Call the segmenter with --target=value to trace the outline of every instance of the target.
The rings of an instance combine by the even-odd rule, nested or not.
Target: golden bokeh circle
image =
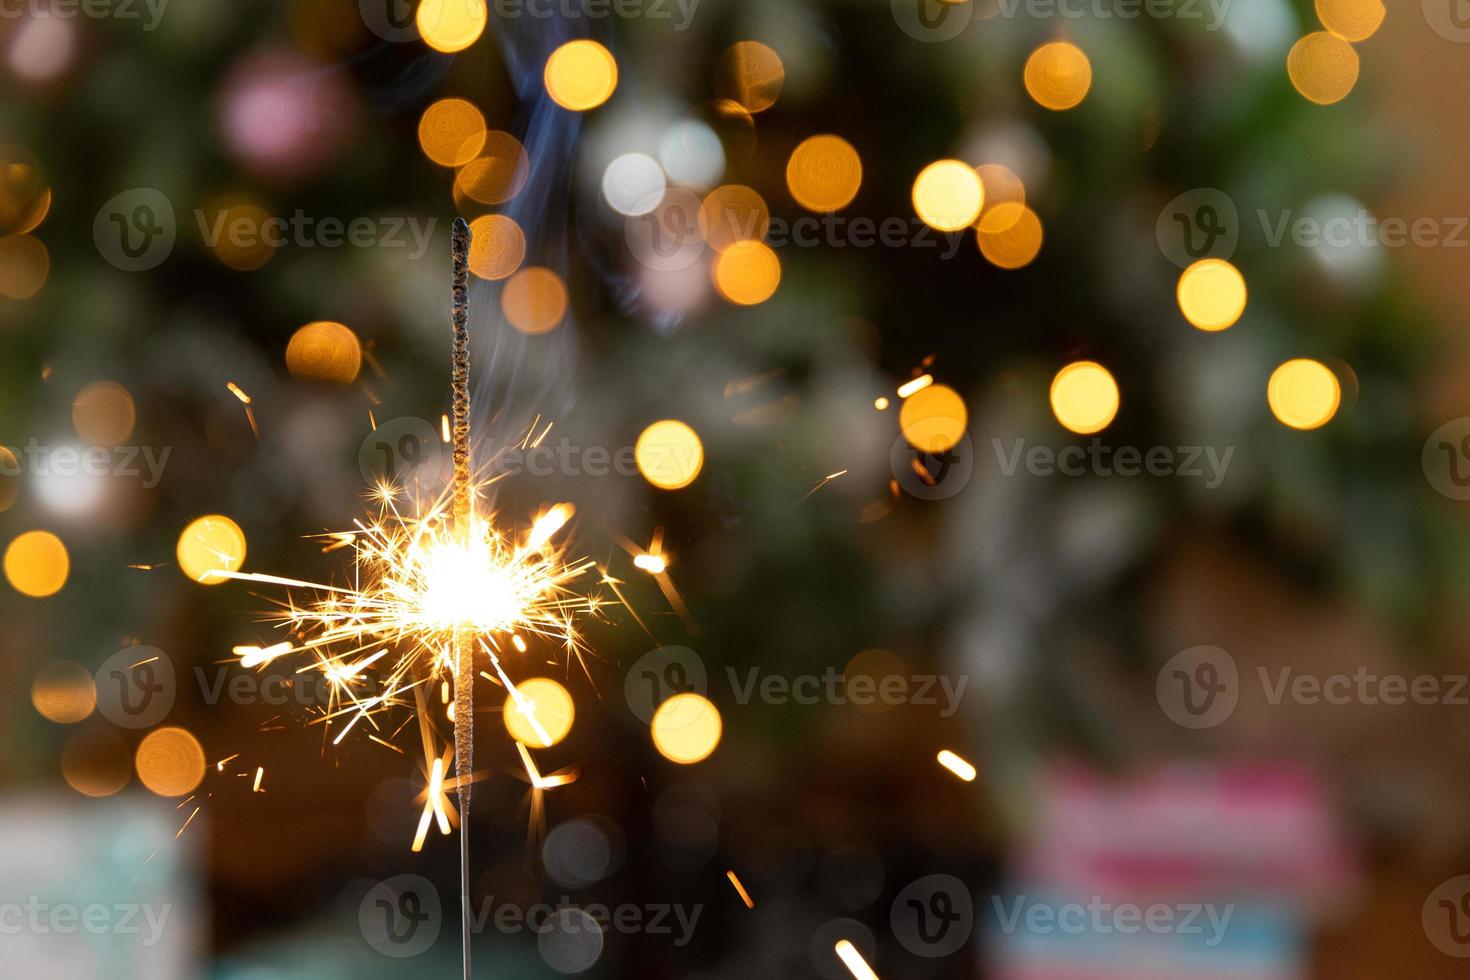
[[[546,91],[557,104],[571,111],[586,111],[600,106],[612,96],[618,84],[618,69],[615,57],[602,45],[589,39],[577,39],[561,45],[548,58],[543,75]]]
[[[80,437],[93,445],[111,447],[123,442],[131,435],[136,421],[136,410],[131,394],[121,385],[107,380],[88,385],[77,394],[72,404],[72,416],[74,428]]]
[[[1243,276],[1233,265],[1223,259],[1205,259],[1193,263],[1181,273],[1176,290],[1177,302],[1182,313],[1191,324],[1202,331],[1213,332],[1224,330],[1235,324],[1243,313],[1247,303],[1247,288]]]
[[[69,557],[64,544],[55,534],[40,529],[23,533],[10,542],[4,553],[3,565],[6,578],[17,591],[30,597],[41,598],[55,594],[64,586],[69,574]]]
[[[518,270],[506,283],[501,294],[501,308],[509,323],[521,332],[534,335],[549,332],[561,324],[568,309],[568,294],[561,277],[549,268],[532,266]]]
[[[60,724],[74,724],[91,716],[96,706],[96,690],[92,673],[80,664],[70,661],[54,661],[43,666],[34,677],[31,688],[31,701],[37,712],[50,721]]]
[[[721,185],[708,193],[700,205],[697,220],[701,236],[716,252],[722,252],[738,241],[763,239],[769,229],[770,220],[768,207],[760,194],[747,185]]]
[[[651,424],[642,431],[635,445],[635,461],[639,471],[649,483],[661,489],[676,490],[687,486],[695,480],[703,467],[704,451],[700,437],[688,424],[675,419],[664,419]]]
[[[724,299],[739,305],[756,305],[768,299],[776,292],[781,280],[781,265],[776,253],[770,247],[759,241],[747,240],[733,243],[716,257],[713,268],[715,285]]]
[[[63,748],[60,761],[63,778],[72,789],[88,797],[101,798],[113,795],[122,790],[130,780],[132,771],[132,759],[126,743],[116,733],[103,728],[88,728],[77,733],[68,740]]]
[[[318,321],[301,326],[288,341],[285,356],[287,369],[293,377],[345,386],[355,380],[361,366],[361,345],[355,333],[343,324],[330,321]]]
[[[0,237],[0,296],[21,300],[30,298],[40,291],[49,276],[50,266],[49,253],[45,245],[38,239],[30,235],[20,234]]]
[[[529,158],[522,144],[511,134],[494,129],[486,134],[478,156],[461,167],[456,174],[454,189],[457,200],[461,196],[481,204],[492,205],[504,203],[519,193],[529,179],[530,169]]]
[[[984,190],[978,173],[966,163],[954,159],[938,160],[925,167],[915,179],[912,190],[912,200],[915,211],[926,224],[939,231],[956,231],[970,226],[980,214],[984,201]]]
[[[705,759],[715,751],[721,739],[723,728],[721,717],[717,709],[707,698],[695,693],[679,693],[660,703],[653,716],[650,727],[652,739],[659,753],[672,762],[683,765],[694,764]]]
[[[247,550],[245,534],[234,521],[222,515],[209,515],[193,520],[180,534],[176,548],[176,554],[180,568],[186,576],[203,585],[216,585],[228,580],[222,573],[234,573],[243,565]]]
[[[1350,42],[1360,42],[1369,38],[1379,29],[1386,15],[1386,9],[1381,0],[1316,0],[1315,7],[1319,18],[1328,31]]]
[[[732,102],[750,113],[759,113],[771,107],[778,99],[784,84],[785,75],[784,66],[778,54],[770,46],[754,41],[742,41],[734,44],[725,51],[717,63],[714,76],[716,93],[720,99]]]
[[[472,237],[469,258],[470,271],[484,280],[499,280],[508,277],[518,269],[524,259],[526,248],[525,236],[517,221],[505,215],[485,215],[470,222]]]
[[[428,46],[441,53],[455,53],[470,47],[482,35],[488,20],[488,11],[485,0],[420,0],[415,19],[421,37]]]
[[[1283,424],[1299,430],[1309,430],[1321,427],[1334,417],[1341,403],[1341,386],[1336,376],[1326,365],[1311,359],[1293,359],[1282,364],[1272,373],[1267,386],[1268,405],[1274,416]]]
[[[529,747],[547,747],[563,740],[572,727],[575,715],[574,701],[562,685],[550,678],[532,678],[515,685],[521,701],[508,694],[503,707],[504,724],[511,736]],[[546,737],[532,723],[526,712],[521,709],[520,703],[527,704]]]
[[[860,189],[862,178],[862,164],[856,149],[847,141],[835,135],[817,135],[807,139],[797,146],[789,158],[786,170],[786,181],[793,198],[803,207],[813,212],[833,212],[848,205]]]
[[[1010,270],[1021,268],[1033,261],[1043,245],[1044,232],[1039,217],[1028,207],[1021,203],[1007,202],[986,211],[977,222],[977,243],[984,257],[999,268]]]
[[[1080,361],[1067,364],[1055,376],[1050,389],[1050,403],[1055,417],[1066,429],[1079,434],[1092,434],[1103,430],[1113,421],[1119,409],[1120,403],[1119,389],[1110,372],[1100,364],[1090,361]]]
[[[975,169],[981,180],[983,191],[983,207],[976,224],[977,229],[984,225],[994,233],[1004,232],[1008,226],[1007,220],[1014,220],[1020,217],[1020,212],[1007,210],[997,217],[992,213],[1003,204],[1026,204],[1026,194],[1024,184],[1018,175],[1008,167],[1000,164],[983,164]],[[991,219],[987,226],[986,218]]]
[[[1024,84],[1027,91],[1036,102],[1045,108],[1056,111],[1071,109],[1082,102],[1090,89],[1092,78],[1091,64],[1085,53],[1071,42],[1053,41],[1038,47],[1029,57],[1024,68]]]
[[[473,104],[461,98],[444,98],[433,103],[422,114],[418,129],[420,146],[427,157],[436,164],[448,167],[462,167],[478,157],[485,143],[488,130],[482,112]]]
[[[1300,39],[1290,50],[1287,60],[1288,74],[1293,85],[1302,96],[1315,103],[1325,105],[1336,103],[1346,97],[1356,84],[1360,69],[1358,55],[1350,43],[1326,31],[1310,34]]]
[[[146,788],[157,795],[165,797],[181,797],[193,792],[203,779],[206,767],[204,751],[198,740],[187,730],[177,727],[164,727],[150,732],[139,745],[135,755],[135,765],[140,780]]]
[[[910,445],[925,453],[942,453],[954,447],[965,434],[968,418],[967,409],[963,400],[955,390],[943,384],[930,384],[906,398],[900,407],[899,420],[900,429]]]

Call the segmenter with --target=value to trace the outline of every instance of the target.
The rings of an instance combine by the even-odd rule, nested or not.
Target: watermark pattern
[[[489,0],[490,17],[496,21],[529,20],[541,22],[555,20],[567,22],[614,19],[625,20],[670,21],[675,32],[687,31],[693,21],[701,0]],[[359,0],[359,12],[364,24],[378,37],[396,43],[415,41],[420,37],[419,4],[405,0]]]
[[[1461,0],[1422,0],[1422,9],[1426,21],[1434,32],[1447,40],[1458,43],[1470,43],[1470,8]]]
[[[490,894],[471,908],[469,926],[472,935],[492,932],[504,935],[529,934],[537,936],[544,953],[576,955],[577,944],[552,943],[548,949],[544,943],[548,938],[593,937],[596,951],[601,950],[601,937],[609,933],[668,937],[674,946],[682,948],[691,941],[705,907],[701,904],[657,903],[622,903],[614,905],[576,902],[563,895],[557,903],[540,902],[527,905],[500,901]],[[442,932],[444,904],[432,882],[420,875],[404,874],[379,882],[368,891],[359,906],[358,921],[362,936],[371,947],[386,956],[403,959],[419,956],[431,948]]]
[[[0,0],[0,20],[14,20],[28,16],[33,18],[50,17],[66,20],[81,18],[96,20],[141,21],[143,31],[151,32],[158,28],[170,0]]]
[[[91,903],[45,902],[32,894],[24,902],[12,901],[0,902],[0,936],[35,935],[116,935],[140,937],[141,946],[151,948],[159,943],[173,910],[172,903],[157,905],[143,903]]]
[[[1470,500],[1470,415],[1449,421],[1435,430],[1425,442],[1421,456],[1421,464],[1427,480],[1436,492],[1452,500]]]
[[[171,659],[160,649],[148,646],[129,646],[115,652],[95,671],[94,678],[98,711],[109,721],[122,728],[137,729],[149,728],[161,722],[173,708],[177,692],[176,674]]]
[[[1235,903],[1154,903],[1143,905],[1132,902],[1116,902],[1094,895],[1083,900],[1057,901],[1021,895],[1006,899],[996,894],[991,900],[997,926],[1002,933],[1014,934],[1020,931],[1033,935],[1168,935],[1200,937],[1205,948],[1215,948],[1223,941],[1235,910]]]
[[[161,265],[171,254],[177,238],[177,226],[172,202],[158,189],[137,186],[119,193],[104,203],[95,216],[93,226],[93,238],[100,255],[113,266],[125,272],[147,271]]]
[[[1234,0],[890,0],[891,13],[896,24],[908,36],[925,43],[939,43],[955,39],[968,28],[977,15],[976,4],[984,3],[982,19],[1027,19],[1037,21],[1076,21],[1084,19],[1133,21],[1146,18],[1155,20],[1202,21],[1205,30],[1216,31],[1223,27]]]
[[[1098,477],[1131,477],[1143,475],[1203,480],[1207,489],[1217,489],[1226,477],[1236,447],[1190,446],[1153,446],[1145,450],[1135,446],[1111,446],[1096,438],[1090,440],[1087,446],[1071,445],[1060,448],[1037,444],[1028,446],[1025,438],[1012,440],[1008,446],[1000,438],[992,438],[991,442],[1000,472],[1005,476],[1013,476],[1022,469],[1031,476]]]
[[[150,446],[120,445],[111,447],[63,445],[50,446],[33,437],[24,446],[6,447],[0,453],[0,476],[15,477],[24,475],[70,478],[79,476],[102,477],[142,478],[144,489],[152,489],[159,484],[173,447],[164,446],[161,450]]]
[[[895,898],[890,908],[890,923],[893,934],[908,951],[922,957],[937,958],[948,956],[958,951],[971,937],[974,927],[974,908],[971,893],[961,880],[951,875],[935,874],[923,877],[907,885]]]
[[[1470,875],[1461,875],[1443,882],[1430,893],[1421,909],[1421,921],[1426,936],[1440,952],[1455,958],[1470,958]]]

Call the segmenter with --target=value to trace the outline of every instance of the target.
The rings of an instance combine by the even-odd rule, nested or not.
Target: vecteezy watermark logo
[[[0,0],[0,20],[14,20],[28,15],[32,17],[53,17],[59,19],[72,19],[79,16],[95,20],[109,19],[123,21],[146,19],[142,29],[149,33],[158,27],[169,0],[76,0]]]
[[[1177,653],[1164,664],[1156,678],[1156,697],[1164,713],[1177,724],[1190,729],[1212,728],[1224,722],[1234,712],[1240,693],[1239,674],[1234,659],[1223,649],[1213,646],[1196,646]]]
[[[1421,456],[1422,468],[1429,483],[1440,494],[1453,500],[1470,500],[1470,417],[1460,417],[1444,424],[1434,431],[1425,442]]]
[[[116,268],[128,272],[138,272],[153,269],[166,260],[173,250],[177,235],[174,208],[165,194],[155,188],[137,187],[119,193],[104,203],[95,216],[93,226],[94,241],[102,257]]]
[[[1127,902],[1111,902],[1100,896],[1091,896],[1084,901],[1053,902],[1020,895],[1007,902],[997,895],[991,897],[998,927],[1003,933],[1012,934],[1020,931],[1030,935],[1135,935],[1145,932],[1155,935],[1201,937],[1205,948],[1216,948],[1223,940],[1236,907],[1233,903],[1220,906],[1210,903],[1155,903],[1145,906]]]
[[[1441,883],[1428,897],[1421,910],[1421,921],[1426,936],[1437,949],[1449,956],[1457,958],[1470,958],[1470,875],[1461,875]]]
[[[398,43],[413,41],[420,36],[416,23],[416,12],[418,5],[410,0],[358,0],[359,12],[364,24],[376,35],[388,41]]]
[[[664,646],[645,653],[631,665],[625,677],[624,692],[629,708],[640,721],[650,724],[659,705],[677,694],[692,693],[703,695],[707,694],[707,676],[703,661],[694,650],[681,646]]]
[[[960,879],[946,874],[935,874],[918,879],[904,888],[894,900],[890,909],[890,922],[893,934],[908,951],[922,957],[937,958],[948,956],[959,950],[972,936],[974,921],[973,900],[968,889]]]
[[[1463,0],[1422,0],[1423,13],[1428,24],[1435,32],[1445,39],[1459,43],[1470,43],[1470,4]]]
[[[93,935],[139,936],[141,947],[150,948],[158,944],[172,912],[172,904],[155,905],[135,903],[103,904],[45,903],[32,894],[23,902],[0,902],[0,936],[37,935],[76,935],[82,933]]]
[[[368,891],[359,908],[359,927],[368,944],[384,955],[396,958],[411,958],[426,952],[437,940],[442,924],[442,910],[439,895],[431,882],[419,875],[404,874],[380,882]]]
[[[938,708],[940,717],[949,718],[957,712],[969,679],[968,675],[959,675],[890,673],[879,676],[863,672],[850,674],[829,666],[820,674],[809,673],[794,675],[762,672],[760,667],[749,667],[742,679],[734,666],[725,668],[735,703],[744,706],[757,699],[764,704],[778,706],[789,704],[811,706],[816,704],[895,707],[906,705]]]
[[[966,432],[950,449],[936,452],[929,452],[913,447],[902,434],[894,442],[890,451],[890,469],[898,485],[910,495],[923,500],[938,500],[953,497],[967,485],[972,476],[975,464],[973,446]]]
[[[176,694],[176,678],[172,662],[162,650],[148,646],[130,646],[115,652],[95,671],[94,680],[97,697],[97,708],[104,717],[119,727],[135,729],[149,728],[161,721],[173,707]]]
[[[404,415],[381,423],[362,440],[358,455],[360,472],[369,485],[384,484],[400,487],[421,484],[434,487],[448,478],[451,460],[441,430],[422,418]]]
[[[951,40],[959,36],[969,25],[974,16],[974,0],[890,0],[891,12],[896,24],[909,36],[924,43],[936,43]]]
[[[1087,447],[1071,445],[1058,449],[1044,445],[1027,446],[1026,439],[1015,439],[1008,448],[1000,438],[992,438],[991,442],[1000,471],[1005,477],[1013,476],[1024,466],[1026,472],[1033,476],[1061,475],[1067,477],[1129,477],[1147,474],[1151,476],[1202,479],[1207,489],[1217,489],[1226,477],[1236,447],[1225,447],[1223,451],[1211,446],[1153,446],[1146,451],[1134,446],[1109,446],[1100,439],[1093,438]]]
[[[1163,254],[1178,267],[1184,268],[1204,258],[1230,259],[1238,246],[1240,230],[1239,214],[1234,202],[1224,191],[1214,188],[1198,188],[1178,195],[1163,208],[1156,222],[1156,239]]]
[[[422,259],[431,244],[438,218],[421,219],[413,216],[361,216],[348,220],[335,217],[316,218],[299,208],[289,217],[221,208],[211,214],[198,208],[194,213],[202,242],[215,252],[225,245],[233,252],[257,252],[261,250],[277,250],[287,247],[336,249],[345,245],[360,248],[411,248],[407,255],[410,260]]]

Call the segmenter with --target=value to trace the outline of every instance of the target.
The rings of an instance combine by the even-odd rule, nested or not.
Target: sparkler
[[[328,702],[319,720],[329,726],[345,718],[334,745],[361,721],[376,729],[378,716],[392,708],[427,711],[424,687],[452,680],[454,780],[444,778],[444,764],[424,737],[429,781],[425,810],[447,834],[450,822],[459,823],[464,977],[469,980],[472,913],[467,829],[473,777],[473,681],[476,650],[486,657],[509,696],[507,710],[519,711],[546,745],[552,743],[535,716],[535,704],[518,690],[500,662],[503,643],[518,655],[528,649],[524,636],[556,642],[570,658],[585,651],[578,620],[597,613],[604,599],[578,591],[578,582],[597,566],[588,559],[568,560],[556,537],[574,513],[569,503],[545,508],[523,536],[497,526],[493,514],[480,513],[471,462],[467,275],[470,231],[463,219],[456,219],[452,233],[451,481],[427,505],[414,494],[410,505],[403,504],[404,489],[384,483],[373,489],[379,508],[376,518],[354,521],[354,530],[327,534],[325,552],[348,546],[353,554],[353,585],[323,585],[269,574],[220,571],[220,577],[311,590],[318,598],[303,606],[288,595],[274,618],[288,631],[288,639],[268,646],[237,645],[241,666],[263,668],[283,657],[305,655],[307,662],[298,672],[319,671],[327,681]],[[457,792],[458,815],[447,813],[449,790]],[[425,818],[413,845],[417,851],[430,824]],[[376,676],[382,688],[371,695],[363,686]],[[541,778],[546,785],[559,785],[560,776]],[[604,570],[600,582],[612,582]]]

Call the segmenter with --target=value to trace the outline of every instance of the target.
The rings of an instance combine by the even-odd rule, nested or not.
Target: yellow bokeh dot
[[[709,192],[700,205],[697,220],[701,235],[714,251],[722,252],[738,241],[763,239],[769,229],[769,209],[759,193],[744,185],[722,185]]]
[[[1211,332],[1223,330],[1235,324],[1243,313],[1247,303],[1247,288],[1244,278],[1234,266],[1222,259],[1205,259],[1193,263],[1181,273],[1176,291],[1179,308],[1187,320],[1198,329]]]
[[[1271,374],[1267,390],[1268,404],[1273,414],[1280,422],[1295,429],[1308,430],[1318,428],[1332,419],[1338,410],[1341,399],[1341,387],[1335,374],[1322,363],[1309,359],[1293,359],[1282,364]]]
[[[573,111],[586,111],[600,106],[612,96],[618,83],[618,70],[615,58],[603,45],[591,40],[579,39],[565,43],[552,52],[546,63],[543,77],[547,92],[558,105]]]
[[[702,469],[704,454],[703,446],[696,432],[684,422],[672,418],[655,422],[643,430],[635,445],[635,461],[640,472],[649,483],[664,490],[680,489],[692,483]]]
[[[486,134],[478,156],[457,170],[454,188],[457,202],[462,197],[481,204],[492,205],[504,203],[519,193],[529,178],[530,170],[529,159],[523,146],[513,135],[495,129]]]
[[[131,778],[132,762],[127,745],[117,734],[106,729],[88,729],[79,732],[67,741],[61,756],[61,769],[63,777],[71,788],[85,796],[100,798],[114,795],[125,787]]]
[[[416,15],[416,23],[421,37],[431,48],[444,53],[455,53],[469,47],[482,35],[488,19],[488,12],[485,0],[420,0]]]
[[[421,117],[418,129],[420,146],[427,157],[436,164],[448,167],[461,167],[478,157],[486,141],[487,129],[483,115],[477,107],[466,100],[457,98],[446,98],[435,102],[426,109]]]
[[[198,740],[187,730],[176,727],[165,727],[150,732],[139,745],[134,759],[139,778],[145,787],[157,795],[165,797],[179,797],[192,793],[203,779],[206,766],[204,751]]]
[[[1070,109],[1081,103],[1088,93],[1092,80],[1092,68],[1086,54],[1074,44],[1062,41],[1046,43],[1035,50],[1027,60],[1024,70],[1024,83],[1027,91],[1036,102],[1045,108],[1058,111]]]
[[[914,448],[926,453],[940,453],[949,450],[959,442],[966,430],[968,415],[964,400],[951,388],[942,384],[931,384],[906,398],[900,407],[899,424],[904,437]]]
[[[784,67],[778,54],[767,45],[753,41],[741,41],[733,45],[724,52],[716,66],[715,75],[715,89],[720,99],[735,103],[749,113],[758,113],[771,107],[779,97],[785,78]]]
[[[31,703],[43,717],[60,724],[72,724],[84,720],[92,714],[96,704],[96,691],[92,673],[79,664],[69,661],[56,661],[45,665],[37,672],[31,687]]]
[[[714,752],[721,739],[723,727],[719,712],[709,700],[696,693],[680,693],[669,698],[659,705],[651,721],[651,735],[658,752],[671,762],[685,765],[700,762]]]
[[[713,272],[716,286],[722,296],[729,301],[741,305],[754,305],[769,299],[778,288],[781,277],[780,261],[773,250],[762,242],[748,240],[733,243],[715,259]]]
[[[1026,198],[1024,183],[1014,171],[1001,164],[983,164],[975,169],[981,180],[983,191],[983,207],[976,225],[977,229],[990,218],[987,229],[995,233],[1004,232],[1008,226],[1006,222],[1018,219],[1022,213],[1010,208],[997,217],[993,212],[1003,204],[1025,204]]]
[[[786,182],[793,197],[802,207],[815,212],[832,212],[844,207],[852,201],[861,186],[862,176],[861,160],[855,148],[845,140],[833,135],[817,135],[804,140],[792,153],[786,168]]]
[[[274,241],[279,241],[278,234],[266,226],[275,217],[268,211],[254,202],[237,200],[218,205],[211,218],[211,228],[217,228],[219,233],[210,246],[216,258],[226,266],[237,271],[248,272],[261,268],[275,255]]]
[[[999,205],[982,215],[977,225],[977,242],[982,253],[991,263],[1002,269],[1018,269],[1032,262],[1042,247],[1044,233],[1039,217],[1023,204],[1008,202]]]
[[[512,737],[530,747],[548,747],[562,741],[571,729],[575,714],[573,699],[563,686],[554,680],[546,678],[532,678],[515,685],[520,697],[508,696],[504,704],[503,715],[505,726]]]
[[[209,515],[193,520],[180,535],[175,550],[181,570],[190,578],[204,585],[217,585],[227,580],[225,573],[233,573],[242,566],[246,555],[246,541],[244,533],[234,521],[222,515]]]
[[[69,557],[65,546],[57,536],[47,531],[35,530],[18,535],[6,548],[3,561],[6,578],[15,589],[25,595],[38,598],[53,595],[63,587],[69,575]]]
[[[1328,31],[1350,42],[1360,42],[1372,36],[1382,24],[1387,11],[1381,0],[1316,0],[1316,10],[1319,18]]]
[[[491,280],[503,279],[514,273],[524,259],[526,248],[526,241],[523,231],[515,220],[505,215],[486,215],[469,222],[472,236],[469,258],[470,271],[480,278]]]
[[[285,356],[287,369],[294,377],[346,386],[356,379],[361,365],[361,345],[355,333],[344,324],[328,321],[317,321],[299,328],[289,340]]]
[[[1336,103],[1348,95],[1356,83],[1359,73],[1359,59],[1351,44],[1339,37],[1327,32],[1315,32],[1300,39],[1290,50],[1287,60],[1288,74],[1293,85],[1302,96],[1315,103],[1326,105]]]
[[[0,295],[13,299],[27,299],[38,293],[46,281],[50,270],[49,252],[41,241],[29,235],[21,234],[0,238]]]
[[[1081,434],[1097,433],[1107,427],[1115,417],[1120,405],[1119,390],[1113,376],[1101,365],[1090,360],[1070,363],[1059,371],[1053,380],[1050,391],[1050,402],[1055,417],[1068,430]]]
[[[93,445],[111,447],[120,443],[131,435],[137,417],[132,397],[124,387],[114,382],[96,382],[82,389],[73,401],[72,412],[73,425],[79,436]]]
[[[501,294],[502,311],[512,326],[527,334],[542,334],[554,329],[564,320],[568,305],[567,290],[560,276],[549,268],[532,266],[517,271],[506,284]]]
[[[912,190],[912,200],[916,213],[925,223],[939,231],[956,231],[970,226],[980,214],[984,201],[984,192],[980,177],[974,168],[959,160],[947,159],[934,162],[924,168],[915,180]]]

